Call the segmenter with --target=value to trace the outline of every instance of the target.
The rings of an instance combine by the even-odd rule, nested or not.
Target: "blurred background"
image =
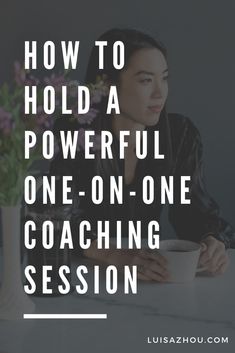
[[[71,0],[61,3],[55,0],[44,1],[24,0],[26,1],[9,0],[2,5],[0,12],[0,84],[13,78],[13,64],[15,60],[24,61],[24,40],[38,40],[39,46],[47,40],[51,40],[58,44],[61,40],[80,40],[79,67],[74,75],[79,81],[83,80],[90,51],[94,42],[101,33],[113,27],[126,27],[135,28],[146,31],[160,39],[164,43],[168,50],[170,77],[170,93],[168,103],[168,111],[181,113],[191,118],[201,133],[204,149],[205,172],[208,189],[220,206],[222,214],[229,222],[234,223],[235,167],[234,161],[235,139],[235,101],[234,97],[235,87],[235,49],[234,42],[235,24],[234,20],[235,10],[235,2],[231,0],[218,1],[214,0],[164,0],[128,1],[100,0],[96,2],[91,0]],[[57,58],[57,66],[59,70],[61,58],[58,49]],[[39,54],[39,63],[41,59]]]

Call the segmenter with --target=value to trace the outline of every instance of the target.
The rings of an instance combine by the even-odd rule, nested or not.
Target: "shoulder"
[[[193,142],[199,144],[201,143],[201,139],[200,134],[198,129],[195,125],[190,118],[178,113],[169,113],[168,116],[168,121],[171,137],[173,144],[177,144],[180,143],[184,145],[188,145],[188,144],[192,145]]]
[[[169,113],[168,116],[169,125],[172,131],[176,133],[180,133],[185,132],[197,135],[199,135],[199,132],[197,128],[190,118],[182,114],[176,113]]]

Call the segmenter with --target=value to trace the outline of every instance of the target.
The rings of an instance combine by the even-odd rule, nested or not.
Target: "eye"
[[[139,82],[145,84],[151,83],[153,81],[152,78],[143,78],[142,80],[141,78]]]
[[[165,81],[167,81],[169,79],[169,75],[165,75],[165,77],[164,75],[162,79]]]

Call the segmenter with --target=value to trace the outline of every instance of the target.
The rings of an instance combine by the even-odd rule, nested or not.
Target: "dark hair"
[[[157,48],[164,56],[167,60],[167,54],[166,49],[162,43],[156,40],[149,35],[140,31],[133,29],[119,29],[115,28],[105,32],[97,39],[100,41],[108,41],[104,51],[104,69],[99,69],[98,65],[99,51],[98,47],[94,46],[91,52],[88,64],[85,80],[85,84],[91,84],[96,82],[98,76],[106,76],[108,83],[118,86],[120,74],[121,71],[127,69],[131,58],[136,52],[142,49],[146,49]],[[103,130],[111,130],[111,122],[112,120],[110,116],[106,117],[107,99],[104,98],[97,106],[99,113],[92,126],[95,131],[99,134]],[[113,67],[113,44],[117,41],[121,41],[124,43],[125,51],[125,64],[123,69],[118,70]],[[117,161],[113,160],[101,160],[99,154],[96,158],[96,166],[97,174],[104,176],[110,174],[110,170],[117,170]],[[161,120],[165,120],[166,115],[165,106],[161,113]]]
[[[100,70],[98,67],[98,56],[99,54],[97,46],[94,46],[91,52],[86,75],[85,83],[94,83],[98,75],[106,75],[109,81],[114,84],[117,84],[120,70],[116,70],[113,66],[113,62],[112,58],[113,54],[113,44],[117,41],[123,41],[125,48],[125,65],[123,69],[127,69],[130,59],[135,52],[142,49],[155,48],[161,51],[165,58],[167,57],[166,50],[162,43],[157,41],[149,35],[134,29],[112,29],[100,35],[99,41],[107,41],[107,46],[104,51],[104,69]]]
[[[120,73],[121,71],[127,69],[131,58],[138,50],[144,49],[155,48],[161,51],[161,52],[167,60],[167,50],[161,42],[156,40],[149,35],[140,31],[133,29],[119,29],[115,28],[107,31],[100,36],[98,40],[107,42],[107,46],[104,51],[104,68],[99,70],[98,64],[99,52],[98,47],[94,45],[90,55],[85,80],[85,84],[90,84],[95,83],[98,76],[106,75],[107,81],[112,84],[118,86]],[[107,99],[103,99],[100,104],[96,105],[99,112],[98,118],[94,121],[93,127],[98,133],[102,130],[110,128],[110,123],[111,119],[107,119],[106,115]],[[125,48],[125,64],[122,70],[118,70],[113,67],[113,44],[117,41],[123,41]],[[165,115],[165,109],[163,109],[162,114]]]

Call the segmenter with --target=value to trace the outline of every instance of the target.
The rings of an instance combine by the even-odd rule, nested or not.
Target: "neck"
[[[125,130],[130,131],[130,135],[128,138],[128,148],[133,149],[135,149],[136,139],[136,131],[141,131],[145,129],[145,125],[136,122],[130,117],[125,114],[121,113],[120,115],[114,115],[112,121],[112,129],[117,138],[119,138],[119,132],[123,130]]]

